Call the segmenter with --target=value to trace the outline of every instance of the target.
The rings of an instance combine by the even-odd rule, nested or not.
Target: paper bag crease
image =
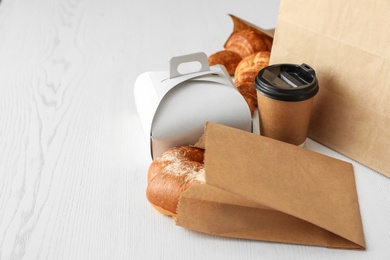
[[[291,145],[232,128],[212,123],[207,123],[205,135],[206,152],[205,156],[206,184],[195,186],[183,194],[179,207],[177,224],[192,229],[216,235],[261,240],[342,248],[361,249],[365,248],[364,240],[352,166],[351,164],[322,155]]]

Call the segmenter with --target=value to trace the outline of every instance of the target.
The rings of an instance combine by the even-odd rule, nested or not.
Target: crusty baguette
[[[151,205],[161,213],[175,218],[177,214],[177,207],[182,193],[193,185],[200,184],[205,182],[205,174],[203,160],[204,149],[202,149],[189,146],[181,146],[169,149],[158,158],[151,163],[148,173],[148,185],[146,191],[146,196]]]

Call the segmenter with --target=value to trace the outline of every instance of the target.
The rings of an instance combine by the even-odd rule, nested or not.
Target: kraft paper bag
[[[361,1],[315,0],[311,1],[297,0],[281,0],[271,56],[270,63],[306,63],[314,68],[319,82],[320,90],[316,97],[309,132],[309,137],[381,173],[390,178],[390,47],[390,36],[389,32],[390,24],[390,0]]]
[[[214,235],[238,238],[349,249],[365,249],[365,244],[352,164],[292,145],[240,130],[214,123],[207,123],[204,138],[206,151],[205,156],[206,184],[195,185],[182,194],[178,209],[177,225],[190,229]]]

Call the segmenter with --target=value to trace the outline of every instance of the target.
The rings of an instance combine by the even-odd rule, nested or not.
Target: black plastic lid
[[[290,64],[276,64],[264,68],[260,71],[255,79],[255,88],[263,95],[273,99],[284,101],[301,101],[309,99],[313,97],[318,93],[319,87],[315,72],[311,67],[305,64],[300,65]]]

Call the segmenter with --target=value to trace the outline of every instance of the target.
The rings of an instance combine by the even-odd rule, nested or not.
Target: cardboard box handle
[[[210,69],[208,63],[208,58],[206,54],[202,52],[197,52],[199,53],[195,53],[181,56],[172,57],[170,60],[170,79],[180,76],[184,75],[186,74],[182,74],[178,71],[178,67],[182,64],[185,63],[194,62],[198,62],[202,65],[201,66],[200,70],[191,72],[191,73],[195,73],[205,71],[209,71]]]

